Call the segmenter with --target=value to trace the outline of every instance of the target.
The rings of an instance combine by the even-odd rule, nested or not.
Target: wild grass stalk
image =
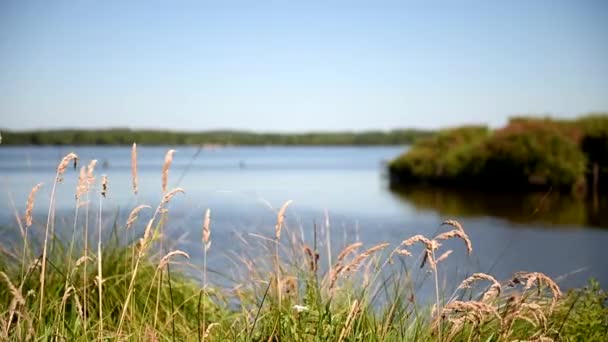
[[[209,300],[207,293],[207,252],[211,245],[211,241],[210,218],[210,209],[207,209],[205,213],[202,229],[203,258],[203,287],[202,292],[204,293],[204,297],[205,301]],[[203,324],[203,328],[206,332],[206,301],[203,306],[203,312],[202,316]],[[206,334],[203,334],[202,341],[205,341]]]
[[[38,320],[41,322],[44,308],[44,302],[46,273],[47,255],[47,251],[49,232],[54,220],[54,206],[55,194],[57,183],[62,181],[62,177],[70,162],[78,159],[77,155],[73,153],[70,153],[64,157],[58,166],[55,178],[53,184],[50,197],[49,211],[47,217],[47,221],[44,238],[42,260],[42,269],[40,275],[40,306]]]

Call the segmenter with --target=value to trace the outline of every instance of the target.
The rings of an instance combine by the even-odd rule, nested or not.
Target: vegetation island
[[[399,187],[411,184],[429,184],[454,187],[517,191],[546,191],[550,189],[558,191],[579,194],[608,190],[608,182],[604,181],[608,175],[608,114],[600,113],[585,116],[572,120],[559,120],[548,118],[532,118],[520,117],[512,118],[505,127],[493,130],[483,126],[469,126],[442,130],[431,136],[416,142],[412,148],[389,164],[389,172],[392,187]]]

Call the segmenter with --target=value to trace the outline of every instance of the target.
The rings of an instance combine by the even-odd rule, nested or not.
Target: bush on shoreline
[[[608,115],[593,115],[570,121],[529,118],[513,118],[506,127],[493,131],[486,130],[476,127],[466,127],[441,131],[437,135],[418,142],[408,151],[391,162],[389,168],[392,185],[400,185],[417,182],[446,185],[475,187],[487,189],[504,189],[525,191],[553,189],[564,192],[584,193],[587,188],[593,185],[593,168],[597,167],[602,180],[608,175]]]

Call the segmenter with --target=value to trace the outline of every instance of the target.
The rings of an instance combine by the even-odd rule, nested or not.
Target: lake
[[[384,241],[396,244],[415,234],[431,236],[439,232],[441,221],[455,219],[461,222],[473,241],[473,254],[467,257],[461,244],[447,242],[456,251],[440,270],[448,283],[460,280],[467,274],[478,271],[491,273],[504,281],[517,271],[540,271],[558,279],[562,287],[582,286],[591,277],[597,278],[605,287],[608,282],[608,264],[604,253],[608,242],[608,208],[605,197],[586,202],[550,192],[525,196],[513,194],[494,195],[416,186],[396,191],[390,190],[384,170],[387,161],[405,151],[408,147],[230,147],[210,149],[178,146],[169,174],[169,187],[179,186],[185,189],[186,195],[175,197],[171,204],[167,235],[172,245],[190,252],[195,263],[200,256],[200,229],[205,208],[212,209],[212,255],[209,266],[221,269],[228,265],[225,256],[229,251],[240,252],[239,235],[254,239],[250,233],[273,236],[277,209],[287,200],[294,201],[287,211],[287,229],[305,238],[311,244],[315,225],[320,234],[326,231],[328,222],[334,255],[347,243],[360,240],[368,246]],[[75,151],[83,164],[94,158],[99,160],[97,174],[106,174],[109,181],[108,197],[103,201],[104,225],[108,231],[117,213],[121,219],[140,202],[156,206],[161,196],[161,169],[167,147],[138,147],[139,193],[136,197],[131,191],[130,147],[2,147],[0,151],[0,204],[2,208],[0,222],[4,227],[4,242],[20,239],[12,203],[22,215],[29,191],[37,182],[45,182],[36,201],[33,231],[40,231],[46,222],[50,191],[57,163],[67,152]],[[57,191],[57,230],[72,226],[77,172],[69,168]],[[97,209],[99,200],[98,196],[91,199],[91,206]]]

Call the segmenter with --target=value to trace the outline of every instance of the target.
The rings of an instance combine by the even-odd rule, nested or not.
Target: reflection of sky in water
[[[226,265],[225,255],[228,250],[241,248],[234,234],[255,232],[272,235],[276,215],[268,206],[277,208],[286,200],[293,199],[294,203],[288,210],[287,229],[312,240],[313,222],[322,230],[325,209],[329,210],[333,250],[336,255],[343,245],[360,239],[368,245],[386,241],[396,243],[414,234],[433,235],[444,218],[459,218],[473,239],[474,253],[468,258],[463,252],[464,248],[458,241],[448,242],[445,247],[456,251],[444,266],[443,273],[453,280],[459,280],[472,271],[490,271],[502,280],[519,270],[539,271],[555,276],[578,272],[562,281],[563,286],[582,285],[590,275],[597,277],[605,286],[608,282],[608,268],[601,254],[608,243],[608,231],[570,224],[574,229],[554,229],[550,223],[540,223],[533,220],[514,223],[503,218],[510,216],[479,204],[492,200],[485,198],[462,197],[414,190],[404,196],[390,192],[382,175],[382,162],[390,159],[402,152],[403,148],[393,147],[354,148],[350,147],[314,148],[251,147],[204,150],[193,160],[198,148],[178,147],[169,176],[169,187],[175,186],[183,174],[180,186],[186,190],[186,194],[175,198],[171,206],[168,228],[173,244],[190,253],[195,263],[201,257],[200,242],[200,227],[204,210],[211,207],[214,252],[209,264],[220,269]],[[99,159],[97,174],[108,174],[109,193],[104,205],[107,213],[116,213],[118,209],[123,218],[138,203],[157,204],[160,197],[160,173],[166,147],[140,147],[138,156],[140,194],[137,201],[131,191],[130,148],[92,147],[73,148],[84,165],[92,157]],[[45,219],[54,171],[60,158],[72,149],[43,147],[39,148],[0,148],[1,222],[14,222],[11,197],[21,213],[31,186],[39,182],[46,182],[36,201],[36,219],[40,225]],[[58,227],[71,227],[77,174],[70,168],[58,190]],[[97,207],[97,196],[91,200],[93,207]],[[111,224],[113,216],[106,220],[107,226]],[[148,218],[144,212],[141,223]],[[102,167],[105,160],[108,164],[107,169]],[[523,210],[516,206],[511,211]]]

